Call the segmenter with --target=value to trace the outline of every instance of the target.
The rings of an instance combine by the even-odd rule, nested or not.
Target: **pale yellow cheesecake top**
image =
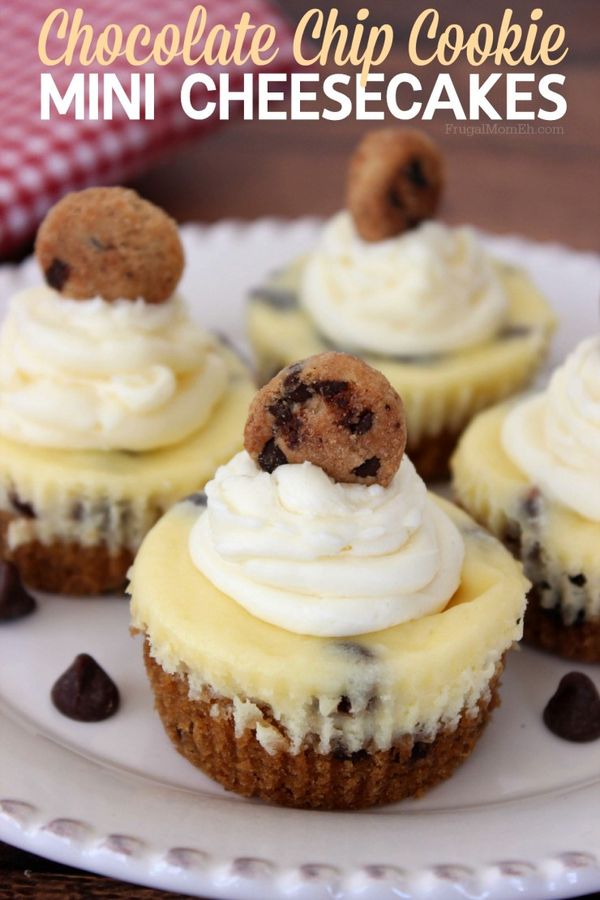
[[[437,434],[444,428],[457,432],[476,411],[515,392],[528,382],[544,355],[555,324],[555,317],[546,300],[523,270],[500,263],[492,263],[506,297],[506,309],[503,327],[493,337],[488,336],[478,344],[420,357],[360,352],[363,358],[382,372],[403,397],[409,424],[409,443],[416,444],[424,435]],[[322,337],[307,311],[300,306],[298,297],[306,259],[301,259],[278,274],[253,294],[248,313],[248,330],[262,378],[270,377],[271,371],[334,346],[338,349],[347,349],[340,337],[335,341]]]
[[[153,656],[167,672],[186,675],[193,696],[209,688],[218,695],[235,699],[236,727],[243,727],[244,715],[260,720],[262,714],[256,703],[267,704],[285,727],[292,750],[298,750],[307,734],[316,733],[322,753],[341,735],[351,752],[371,740],[377,748],[386,748],[403,733],[431,738],[442,725],[454,726],[462,712],[475,709],[505,651],[521,636],[527,581],[509,553],[462,512],[439,498],[434,501],[460,530],[466,547],[459,587],[442,611],[378,631],[349,637],[319,637],[291,632],[258,618],[216,588],[195,566],[188,550],[190,532],[205,512],[204,507],[189,501],[177,505],[147,534],[131,572],[132,622],[147,635]],[[342,697],[348,698],[354,710],[366,713],[363,717],[340,716],[336,711]],[[260,723],[264,740],[271,746],[267,723]]]

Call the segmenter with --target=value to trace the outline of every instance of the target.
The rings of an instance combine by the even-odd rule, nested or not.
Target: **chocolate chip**
[[[527,336],[531,333],[531,327],[526,325],[512,324],[504,327],[499,334],[500,339],[510,339]]]
[[[72,506],[70,510],[70,517],[73,521],[80,522],[84,519],[84,506],[80,501],[76,501]]]
[[[29,502],[21,499],[16,491],[13,490],[8,492],[8,497],[13,508],[17,512],[23,517],[30,519],[36,519],[36,514],[34,506]]]
[[[282,434],[289,446],[293,449],[299,445],[302,422],[293,412],[293,405],[287,397],[281,397],[269,406],[268,410],[274,418],[277,429]]]
[[[345,653],[350,654],[360,659],[367,660],[372,660],[376,658],[376,655],[371,648],[357,642],[351,641],[345,641],[343,642],[339,642],[334,645]]]
[[[342,746],[340,746],[333,750],[333,756],[336,760],[343,761],[350,761],[354,763],[367,759],[369,754],[365,749],[357,750],[359,751],[350,752]]]
[[[45,278],[50,287],[60,291],[70,276],[70,267],[67,263],[55,257],[45,272]]]
[[[274,437],[267,441],[258,457],[258,462],[261,468],[266,472],[271,473],[279,466],[287,463],[287,459],[285,455],[275,442]]]
[[[422,168],[421,161],[417,158],[413,158],[405,168],[404,173],[407,179],[414,185],[419,188],[425,188],[429,186]]]
[[[292,406],[288,399],[282,397],[278,399],[273,403],[268,406],[268,410],[275,420],[275,423],[279,426],[283,426],[289,423],[293,417]]]
[[[425,758],[428,754],[431,748],[431,744],[421,741],[416,741],[413,745],[411,753],[411,760],[419,760]]]
[[[25,617],[36,609],[36,601],[26,590],[23,585],[17,568],[14,564],[0,561],[0,621],[5,622]]]
[[[278,288],[262,287],[252,291],[249,298],[254,301],[260,302],[275,309],[286,310],[292,309],[298,307],[298,295],[291,291]],[[278,366],[274,374],[280,370]]]
[[[287,393],[287,397],[293,402],[297,402],[302,403],[307,401],[312,396],[313,392],[309,386],[301,382],[300,381],[295,388]]]
[[[71,665],[57,680],[51,690],[51,698],[56,708],[67,717],[81,722],[94,722],[101,721],[111,716],[117,711],[119,704],[119,693],[117,687],[108,675],[90,655],[84,653],[77,656]]]
[[[582,573],[573,576],[569,576],[569,581],[575,586],[580,587],[584,587],[586,584],[586,576]]]
[[[404,203],[400,195],[396,189],[392,188],[388,192],[388,201],[391,207],[398,210],[402,210],[404,207]]]
[[[358,477],[370,477],[376,475],[380,467],[380,461],[378,457],[374,456],[366,460],[361,464],[353,469],[352,473]]]
[[[345,714],[350,714],[352,710],[352,705],[349,696],[343,695],[340,700],[337,706],[337,712]]]
[[[199,491],[187,496],[185,499],[185,501],[189,502],[198,507],[207,507],[207,496],[205,492]]]
[[[348,382],[340,380],[322,380],[320,381],[314,382],[313,386],[316,392],[318,393],[326,399],[330,399],[347,390],[349,386]]]
[[[600,738],[600,696],[596,687],[588,676],[579,672],[570,672],[562,678],[556,691],[544,709],[543,720],[550,731],[563,739],[574,742],[587,742]]]
[[[371,429],[373,424],[373,412],[369,409],[365,409],[357,415],[349,415],[345,417],[342,424],[353,434],[363,435]]]
[[[541,492],[537,487],[533,487],[527,494],[523,501],[523,509],[526,515],[531,518],[535,518],[539,515],[541,507]]]

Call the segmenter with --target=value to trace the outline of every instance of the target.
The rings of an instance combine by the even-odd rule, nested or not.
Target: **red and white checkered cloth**
[[[178,57],[168,65],[132,68],[121,57],[109,67],[54,66],[48,69],[39,61],[37,44],[40,29],[48,14],[57,6],[54,0],[10,0],[2,4],[0,35],[0,257],[29,239],[49,207],[66,192],[91,185],[122,182],[143,170],[163,152],[189,137],[220,125],[217,117],[198,122],[187,117],[181,107],[179,92],[185,76],[203,71],[215,78],[220,69],[203,65],[188,68]],[[73,114],[63,117],[53,113],[49,121],[40,120],[40,72],[50,70],[61,94],[76,71],[116,72],[120,77],[134,71],[155,73],[155,117],[153,121],[127,119],[118,102],[114,104],[114,119],[107,121],[76,120]],[[113,0],[91,0],[83,5],[85,21],[93,25],[96,34],[110,22],[117,22],[126,34],[135,23],[146,23],[154,36],[167,23],[177,23],[182,33],[194,4],[181,0],[156,0],[152,3],[115,4]],[[291,28],[270,0],[204,0],[207,16],[207,27],[219,23],[232,28],[244,10],[250,13],[255,26],[269,21],[277,28],[279,52],[272,69],[286,73],[293,67]],[[243,69],[231,67],[231,89],[241,87],[243,71],[252,71],[251,65]],[[78,4],[63,4],[71,13]],[[56,51],[57,42],[48,46]]]

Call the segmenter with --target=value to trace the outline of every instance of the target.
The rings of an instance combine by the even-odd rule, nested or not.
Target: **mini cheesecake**
[[[468,756],[498,701],[498,687],[506,653],[521,636],[527,582],[506,550],[463,513],[443,500],[436,501],[461,531],[466,549],[460,587],[442,612],[381,631],[345,638],[321,638],[291,633],[252,616],[199,572],[185,551],[193,527],[204,511],[205,496],[201,494],[175,506],[149,533],[134,564],[130,586],[133,626],[144,635],[146,667],[162,724],[178,751],[229,790],[284,805],[308,808],[356,808],[395,801],[420,794],[449,775]]]
[[[555,324],[555,318],[545,299],[524,270],[497,261],[495,268],[508,300],[506,319],[502,328],[494,338],[474,347],[443,354],[414,358],[361,352],[363,358],[384,374],[403,398],[409,427],[408,453],[422,476],[428,481],[448,476],[448,461],[465,426],[477,412],[517,392],[528,383],[545,356]],[[321,335],[300,302],[300,287],[306,259],[301,259],[275,275],[251,294],[248,310],[248,334],[255,356],[259,382],[265,383],[280,369],[297,359],[332,349],[347,350]]]
[[[598,556],[599,525],[547,496],[534,481],[520,470],[503,448],[502,427],[513,404],[505,403],[483,413],[470,425],[462,438],[452,462],[454,492],[461,505],[478,521],[504,542],[514,555],[523,561],[525,572],[533,585],[529,594],[524,632],[525,640],[564,657],[589,662],[600,662],[600,560]]]

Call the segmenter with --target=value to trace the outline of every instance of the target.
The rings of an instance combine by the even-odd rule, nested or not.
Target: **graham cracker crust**
[[[121,548],[115,554],[110,552],[106,544],[86,546],[73,542],[56,541],[49,544],[33,541],[22,544],[13,549],[9,548],[7,539],[8,525],[14,517],[9,513],[0,511],[0,558],[15,564],[19,570],[23,582],[30,587],[38,590],[69,595],[93,595],[122,588],[134,555],[129,549]]]
[[[600,617],[567,625],[563,621],[559,609],[550,609],[542,607],[538,591],[535,586],[529,592],[524,624],[524,638],[525,642],[566,658],[591,663],[600,663]]]
[[[232,701],[224,697],[189,699],[187,680],[182,676],[169,674],[152,658],[147,639],[144,650],[146,670],[155,695],[155,706],[167,733],[179,753],[228,790],[284,806],[307,809],[348,810],[395,802],[408,797],[417,797],[442,780],[447,779],[469,755],[488,721],[491,711],[499,704],[498,687],[503,665],[502,659],[489,686],[489,694],[478,703],[478,712],[474,717],[462,716],[456,729],[440,731],[431,743],[414,742],[411,736],[403,738],[388,750],[371,752],[366,749],[350,754],[337,749],[325,755],[308,746],[295,755],[284,749],[270,755],[258,741],[253,729],[246,729],[239,738],[235,736]],[[263,708],[264,717],[284,735],[281,725]],[[219,715],[210,714],[216,703]]]

